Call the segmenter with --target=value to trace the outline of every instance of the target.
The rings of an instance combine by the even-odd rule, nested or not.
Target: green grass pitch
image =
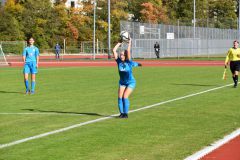
[[[112,118],[41,138],[5,148],[0,149],[0,160],[125,160],[181,160],[235,130],[240,127],[239,96],[240,88],[235,89],[232,86],[198,95],[129,114],[129,119],[122,119]],[[22,72],[22,68],[0,68],[0,144],[5,144],[40,134],[118,113],[117,102],[117,91],[119,78],[116,67],[78,67],[74,68],[40,68],[37,76],[36,95],[24,95],[24,88]],[[223,67],[143,67],[134,69],[134,74],[137,81],[137,86],[130,98],[130,110],[139,108],[191,94],[226,85],[232,83],[229,71],[227,81],[222,80]],[[23,115],[18,113],[31,113],[28,115]]]

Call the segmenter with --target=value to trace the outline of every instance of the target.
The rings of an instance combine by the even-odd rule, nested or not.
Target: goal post
[[[9,65],[8,60],[16,56],[20,56],[22,53],[22,52],[26,45],[26,42],[24,41],[0,41],[0,66]]]
[[[2,48],[2,44],[0,42],[0,66],[4,66],[8,65],[8,63]]]

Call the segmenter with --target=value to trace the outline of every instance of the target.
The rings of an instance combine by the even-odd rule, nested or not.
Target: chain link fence
[[[200,56],[204,57],[217,56],[225,56],[228,49],[232,46],[233,40],[238,39],[239,33],[237,29],[230,29],[235,25],[225,25],[225,27],[229,29],[215,28],[210,27],[214,25],[207,20],[206,19],[206,23],[198,23],[201,27],[198,26],[196,27],[184,25],[179,25],[185,23],[178,21],[175,25],[157,24],[142,23],[136,22],[121,21],[121,31],[124,30],[128,31],[133,39],[132,44],[132,54],[133,58],[156,58],[154,49],[154,45],[157,41],[160,45],[160,58],[171,57],[196,57]],[[232,22],[228,24],[236,24]]]

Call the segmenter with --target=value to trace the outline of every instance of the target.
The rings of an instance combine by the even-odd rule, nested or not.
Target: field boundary
[[[223,61],[169,61],[165,60],[163,61],[145,60],[137,60],[135,61],[141,63],[144,67],[163,66],[173,66],[171,67],[180,66],[199,66],[197,67],[204,66],[224,66],[224,65]],[[113,67],[117,66],[115,61],[114,60],[104,61],[99,61],[95,60],[97,61],[52,61],[48,62],[40,61],[39,63],[39,67],[77,67],[75,66],[82,67],[96,66],[101,67]],[[12,67],[21,67],[24,65],[23,62],[9,62],[9,65]]]
[[[240,135],[240,128],[234,131],[230,134],[225,136],[224,138],[213,143],[209,146],[208,146],[201,150],[186,158],[183,160],[197,160],[205,156],[218,148],[222,146],[228,142],[232,140]]]

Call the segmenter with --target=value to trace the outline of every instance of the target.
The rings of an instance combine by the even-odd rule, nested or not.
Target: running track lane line
[[[66,131],[83,126],[94,123],[102,121],[113,118],[116,116],[120,115],[119,114],[115,114],[107,117],[97,118],[99,119],[92,120],[77,124],[67,127],[44,133],[34,136],[26,138],[8,143],[4,144],[0,144],[0,149],[6,148],[12,146],[26,142],[32,140],[37,139],[51,135],[59,133]],[[221,89],[232,85],[233,84],[229,84],[223,86],[210,89],[200,92],[184,96],[176,98],[162,102],[147,106],[137,109],[129,111],[129,113],[131,113],[139,111],[148,109],[157,106],[180,100],[195,96],[203,94],[209,92]]]

